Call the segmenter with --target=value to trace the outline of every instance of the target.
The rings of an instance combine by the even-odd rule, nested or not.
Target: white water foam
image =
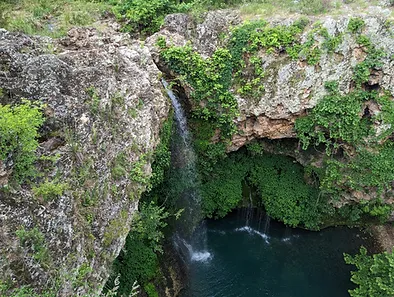
[[[191,261],[198,262],[206,262],[210,261],[213,257],[210,252],[206,251],[207,250],[199,251],[195,251],[192,246],[184,241],[183,242],[186,247],[187,247],[190,257]]]
[[[252,228],[249,226],[243,226],[245,227],[236,228],[235,231],[240,232],[246,232],[250,234],[254,234],[259,236],[263,238],[268,245],[269,243],[269,236],[264,233],[261,232]]]
[[[192,246],[192,245],[188,243],[183,239],[178,236],[176,236],[176,240],[175,242],[177,247],[180,248],[179,244],[186,248],[190,261],[195,262],[199,262],[206,263],[210,261],[213,257],[213,256],[209,251],[205,250],[195,250]]]
[[[207,262],[211,260],[212,258],[212,256],[210,252],[205,251],[203,252],[193,252],[191,255],[191,260],[197,262]]]

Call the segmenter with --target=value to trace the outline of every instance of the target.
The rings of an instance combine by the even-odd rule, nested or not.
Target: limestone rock
[[[59,281],[58,296],[78,296],[98,291],[107,279],[111,265],[123,246],[130,227],[132,217],[137,208],[139,195],[145,186],[130,181],[129,172],[121,176],[116,176],[113,171],[114,166],[132,166],[138,160],[146,161],[143,169],[148,177],[150,173],[150,156],[159,141],[159,130],[169,111],[169,100],[163,95],[159,76],[160,72],[154,63],[147,47],[113,30],[100,34],[94,29],[77,28],[70,30],[67,37],[57,41],[48,38],[32,37],[0,30],[0,84],[2,91],[1,104],[15,104],[22,98],[41,101],[46,104],[45,113],[46,121],[41,131],[39,155],[53,158],[54,164],[39,161],[39,169],[44,169],[45,178],[35,178],[36,184],[47,179],[65,183],[69,186],[60,197],[47,201],[34,196],[31,186],[16,187],[5,192],[4,187],[8,182],[9,169],[0,161],[0,215],[0,279],[12,279],[19,284],[29,284],[37,288],[53,287],[55,281]],[[44,262],[35,259],[33,251],[27,247],[22,247],[15,233],[22,225],[27,231],[35,227],[45,236],[45,245],[49,253]],[[77,282],[77,277],[83,267],[91,267],[83,281]],[[118,156],[124,156],[124,164],[117,164]]]
[[[382,48],[386,53],[382,68],[372,72],[368,84],[372,87],[378,87],[390,91],[394,96],[394,62],[392,58],[394,54],[394,40],[393,36],[394,28],[392,22],[386,22],[386,8],[371,15],[364,14],[348,16],[324,16],[312,19],[312,23],[319,22],[331,35],[338,34],[343,34],[343,41],[333,53],[323,52],[318,65],[309,65],[301,59],[297,61],[289,58],[287,54],[279,53],[268,54],[260,53],[260,57],[265,74],[263,95],[256,99],[246,98],[234,93],[237,100],[240,112],[239,117],[235,120],[240,132],[233,137],[233,142],[229,149],[235,150],[254,139],[263,137],[273,139],[295,137],[293,130],[295,119],[314,107],[321,98],[327,94],[324,85],[328,81],[339,81],[341,93],[347,93],[354,88],[352,80],[354,66],[366,58],[365,49],[357,44],[354,34],[349,33],[347,29],[350,18],[361,17],[365,23],[364,33],[378,48]],[[238,24],[241,20],[236,11],[210,12],[203,21],[197,25],[191,25],[192,20],[180,14],[168,16],[162,30],[154,35],[152,39],[156,40],[159,36],[170,37],[166,40],[175,40],[174,45],[182,45],[189,41],[195,49],[203,56],[209,56],[221,45],[219,35],[228,34],[231,25]],[[286,19],[274,18],[269,21],[271,25],[289,25],[299,17],[291,17]],[[156,47],[152,40],[147,44],[155,54],[156,59],[159,60]],[[301,37],[305,41],[308,34],[312,29],[309,25]],[[316,38],[320,45],[324,42],[323,38]],[[185,94],[189,92],[189,87],[185,85]],[[166,72],[165,64],[161,69]],[[158,61],[158,66],[163,65]]]

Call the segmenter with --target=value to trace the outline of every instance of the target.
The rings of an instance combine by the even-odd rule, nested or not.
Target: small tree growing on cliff
[[[32,175],[33,171],[33,164],[36,159],[35,152],[38,146],[38,128],[44,123],[44,118],[41,111],[42,107],[41,105],[34,104],[29,101],[25,100],[21,104],[14,106],[0,104],[0,162],[13,163],[12,167],[13,171],[13,177],[17,180],[21,182],[27,177]]]

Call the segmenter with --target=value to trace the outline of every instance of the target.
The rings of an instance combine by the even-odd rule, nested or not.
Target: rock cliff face
[[[371,89],[381,88],[388,91],[394,96],[394,62],[392,58],[394,53],[394,26],[392,21],[388,21],[384,14],[391,11],[375,10],[376,15],[328,16],[310,19],[313,24],[319,23],[331,35],[344,35],[343,39],[333,53],[323,52],[318,63],[314,65],[310,65],[301,59],[293,61],[287,54],[279,53],[267,54],[263,52],[259,53],[265,74],[264,84],[265,90],[263,96],[252,100],[236,94],[240,115],[236,120],[240,133],[235,134],[232,140],[232,145],[228,150],[236,150],[252,140],[258,138],[278,139],[295,137],[294,124],[295,119],[314,107],[327,92],[324,87],[324,83],[328,81],[339,81],[341,93],[345,94],[354,89],[353,72],[355,65],[366,58],[366,48],[357,44],[355,35],[350,34],[347,28],[350,18],[361,17],[365,23],[363,34],[368,37],[377,48],[382,48],[387,54],[383,61],[383,66],[381,70],[372,72],[368,84]],[[148,43],[157,62],[160,62],[154,42],[160,36],[169,37],[172,44],[180,46],[189,41],[197,52],[206,57],[212,55],[215,49],[221,46],[221,37],[230,31],[231,26],[238,24],[242,21],[240,16],[231,11],[222,11],[218,14],[214,12],[208,13],[204,21],[199,24],[194,23],[192,19],[182,14],[168,16],[162,31],[153,36]],[[285,19],[276,19],[270,20],[270,25],[289,25],[299,18],[296,16]],[[313,30],[313,26],[306,29],[300,40],[305,41],[309,33]],[[314,47],[321,47],[325,39],[321,36],[316,38],[318,43]]]
[[[46,105],[44,112],[46,120],[41,132],[38,172],[35,183],[55,180],[67,185],[63,194],[48,201],[34,194],[30,185],[18,186],[10,185],[8,178],[12,170],[12,163],[1,164],[0,215],[0,280],[13,280],[18,284],[29,284],[42,290],[52,286],[60,296],[92,295],[104,284],[113,261],[122,247],[129,230],[132,217],[137,208],[139,196],[147,185],[139,180],[148,178],[151,172],[152,153],[159,141],[160,126],[167,117],[170,105],[162,90],[159,78],[160,72],[152,60],[148,48],[109,27],[100,33],[93,29],[72,29],[66,38],[54,40],[11,33],[0,29],[0,104],[18,103],[23,98],[40,101]],[[28,233],[28,239],[23,245],[15,232],[22,228],[28,232],[36,228],[36,234]],[[43,259],[37,256],[37,244],[46,255]]]
[[[312,36],[311,50],[319,49],[318,60],[311,64],[302,52],[295,58],[291,58],[283,46],[274,49],[262,46],[255,53],[253,59],[257,60],[264,73],[261,83],[265,90],[256,96],[244,96],[234,84],[230,87],[230,91],[236,99],[240,115],[234,120],[238,130],[232,137],[231,142],[226,151],[234,151],[256,139],[296,139],[294,125],[296,119],[309,113],[328,92],[325,87],[325,82],[336,81],[339,85],[339,94],[344,95],[356,90],[355,75],[355,67],[367,60],[369,45],[381,50],[386,54],[381,58],[379,67],[372,68],[360,89],[368,91],[375,90],[381,93],[387,92],[393,101],[394,91],[394,22],[386,17],[393,9],[384,10],[374,7],[372,15],[358,14],[343,16],[324,16],[317,18],[311,18],[300,37],[302,45]],[[226,47],[225,40],[232,40],[231,26],[240,22],[240,17],[233,13],[225,11],[218,15],[218,22],[214,17],[215,12],[208,13],[204,22],[197,24],[184,15],[174,15],[167,17],[165,27],[148,41],[148,45],[156,62],[164,72],[171,76],[178,76],[168,69],[159,56],[155,41],[166,39],[170,45],[181,46],[190,43],[195,51],[205,58],[211,56],[215,49]],[[341,185],[347,192],[342,195],[343,199],[337,203],[338,207],[351,201],[372,200],[378,196],[376,189],[351,190]],[[321,167],[325,156],[324,150],[319,154],[314,154],[313,161],[300,153],[300,147],[293,147],[293,152],[285,152],[295,157],[303,164]],[[372,117],[381,113],[383,109],[381,105],[368,100],[363,106],[364,113],[358,116]],[[300,16],[269,20],[269,26],[288,26],[294,23]],[[392,127],[377,119],[373,124],[377,136]],[[180,82],[188,98],[193,91],[193,85],[181,77]],[[392,182],[388,182],[388,187],[384,195],[387,203],[393,204]],[[338,37],[339,42],[331,50],[327,50],[327,36]],[[351,21],[359,21],[363,26],[355,32],[348,29]],[[234,82],[234,72],[240,70],[245,78],[248,74],[247,65],[242,70],[238,69],[232,72]],[[201,42],[201,36],[209,36],[211,43]],[[251,52],[245,51],[242,62],[250,58]],[[367,46],[359,38],[369,41]],[[276,151],[271,146],[269,151]],[[205,105],[199,102],[194,104]]]
[[[160,58],[159,51],[155,44],[160,35],[169,38],[173,44],[182,45],[189,41],[204,58],[209,57],[222,43],[222,34],[229,32],[231,26],[241,23],[241,17],[234,11],[209,12],[203,21],[197,24],[186,14],[169,15],[162,30],[143,43],[131,40],[110,26],[101,34],[93,29],[72,29],[66,38],[54,40],[11,33],[0,29],[0,104],[16,104],[23,98],[45,103],[46,121],[40,132],[38,172],[34,183],[56,180],[67,185],[66,190],[54,199],[47,200],[34,194],[30,184],[20,186],[10,185],[9,177],[13,166],[12,162],[0,163],[0,280],[11,280],[19,284],[30,284],[37,288],[55,287],[59,296],[79,296],[99,291],[107,278],[111,264],[119,252],[129,231],[132,217],[137,208],[139,195],[147,186],[146,182],[151,172],[152,153],[159,141],[160,128],[168,113],[170,105],[162,90],[159,78],[162,71],[172,74]],[[265,75],[264,81],[265,91],[260,97],[253,99],[242,97],[233,90],[240,112],[235,121],[239,131],[233,136],[228,151],[236,150],[255,139],[280,139],[295,138],[294,123],[296,118],[307,113],[326,93],[324,82],[332,80],[339,81],[340,93],[347,93],[353,89],[352,77],[354,65],[366,58],[365,49],[355,42],[355,36],[347,32],[349,16],[330,17],[316,18],[331,35],[343,33],[344,38],[333,53],[322,52],[319,64],[310,65],[301,59],[293,61],[281,53],[259,53]],[[366,87],[371,89],[384,88],[394,96],[394,24],[381,16],[359,15],[365,22],[364,34],[378,47],[382,47],[387,54],[380,70],[372,72]],[[38,230],[23,244],[16,234],[17,230],[34,230]],[[45,260],[36,256],[36,244],[41,245],[46,254]],[[291,24],[295,19],[290,18],[285,20],[272,20],[272,24]],[[369,112],[379,112],[379,106],[370,105]],[[300,38],[306,39],[310,28]],[[324,42],[322,38],[317,40],[320,45]],[[186,93],[191,90],[185,85]]]

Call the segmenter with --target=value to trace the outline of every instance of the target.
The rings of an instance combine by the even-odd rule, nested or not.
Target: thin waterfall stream
[[[208,250],[206,237],[206,226],[204,221],[200,222],[202,220],[201,207],[201,196],[199,192],[199,179],[196,167],[196,158],[187,124],[187,118],[178,97],[172,91],[166,81],[162,78],[162,83],[165,88],[174,108],[174,112],[176,125],[176,132],[182,141],[178,141],[174,144],[175,156],[176,160],[174,162],[178,164],[177,168],[181,171],[180,176],[182,180],[179,181],[182,187],[182,191],[178,200],[178,207],[182,208],[183,212],[177,224],[176,233],[174,236],[174,243],[186,262],[191,261],[207,261],[213,257]]]

